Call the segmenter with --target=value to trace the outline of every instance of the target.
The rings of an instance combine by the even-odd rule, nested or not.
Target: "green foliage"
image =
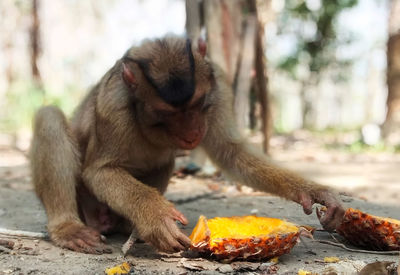
[[[344,10],[352,7],[357,4],[357,0],[320,0],[320,5],[311,9],[305,0],[286,0],[285,7],[278,20],[278,25],[280,33],[289,34],[293,34],[296,38],[294,49],[289,55],[283,57],[281,61],[278,65],[278,68],[286,72],[294,79],[298,79],[297,67],[300,65],[306,66],[311,74],[316,75],[317,81],[323,71],[328,69],[336,69],[337,75],[333,77],[339,81],[346,80],[346,74],[342,72],[344,67],[347,67],[352,63],[348,60],[337,60],[335,54],[337,47],[352,40],[348,38],[342,39],[337,38],[336,21],[339,14]]]
[[[326,145],[326,148],[329,149],[336,150],[340,150],[351,153],[363,153],[367,152],[372,153],[379,153],[384,152],[395,153],[399,153],[400,151],[400,146],[389,146],[385,145],[383,141],[381,141],[374,145],[369,145],[365,143],[360,139],[357,140],[350,144],[330,144]]]
[[[5,99],[7,108],[1,111],[2,116],[0,118],[0,132],[5,132],[12,133],[18,130],[30,128],[34,114],[42,105],[55,105],[62,109],[67,115],[71,114],[73,109],[77,103],[81,93],[77,92],[67,91],[57,94],[48,93],[45,91],[36,87],[30,82],[15,82],[7,92]]]

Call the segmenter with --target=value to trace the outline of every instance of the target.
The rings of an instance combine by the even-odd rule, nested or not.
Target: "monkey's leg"
[[[112,211],[106,204],[99,202],[95,196],[88,191],[86,187],[81,183],[77,189],[78,205],[82,219],[86,225],[97,230],[102,234],[109,234],[113,233],[118,232],[124,233],[123,229],[126,227],[123,223],[123,218]],[[127,234],[131,233],[130,229]]]
[[[81,169],[80,156],[77,144],[74,138],[63,114],[58,108],[49,106],[41,108],[36,114],[34,122],[34,130],[31,148],[31,159],[32,177],[36,193],[41,200],[46,210],[48,221],[48,230],[51,238],[57,245],[77,251],[81,252],[97,254],[110,251],[103,245],[100,234],[95,230],[85,226],[79,218],[77,205],[76,190],[77,181],[80,177]]]

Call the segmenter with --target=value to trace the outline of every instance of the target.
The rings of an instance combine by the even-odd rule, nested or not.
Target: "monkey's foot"
[[[84,253],[95,254],[112,253],[112,251],[109,247],[104,244],[105,238],[97,231],[91,228],[76,222],[73,221],[69,222],[65,222],[59,225],[54,229],[50,233],[51,238],[55,244],[61,247],[69,249],[78,252]]]

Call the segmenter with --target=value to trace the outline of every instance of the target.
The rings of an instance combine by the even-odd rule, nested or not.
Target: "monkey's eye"
[[[163,118],[172,116],[176,114],[176,112],[175,111],[161,110],[156,110],[156,113],[158,117]]]
[[[165,123],[161,121],[159,121],[154,123],[150,126],[156,128],[160,128],[165,126]]]
[[[210,108],[212,105],[211,103],[206,103],[202,106],[201,111],[203,112],[207,112]]]

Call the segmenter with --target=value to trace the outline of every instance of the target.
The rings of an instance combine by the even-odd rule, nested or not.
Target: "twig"
[[[39,232],[35,232],[19,230],[13,230],[4,228],[0,228],[0,235],[15,237],[31,238],[46,239],[48,238],[48,234],[46,233]]]
[[[138,235],[136,229],[133,229],[131,235],[130,235],[128,240],[124,243],[121,250],[122,250],[124,256],[126,256],[131,250],[134,246],[138,239]]]
[[[348,247],[341,243],[331,241],[323,240],[319,240],[313,239],[314,242],[318,242],[324,244],[326,244],[342,248],[343,249],[352,252],[365,253],[370,254],[389,255],[399,255],[400,252],[398,251],[377,251],[371,250],[353,249]]]
[[[3,246],[0,246],[0,252],[4,252],[10,254],[13,250]]]
[[[0,246],[1,246],[11,249],[14,247],[15,243],[13,241],[0,239]]]

